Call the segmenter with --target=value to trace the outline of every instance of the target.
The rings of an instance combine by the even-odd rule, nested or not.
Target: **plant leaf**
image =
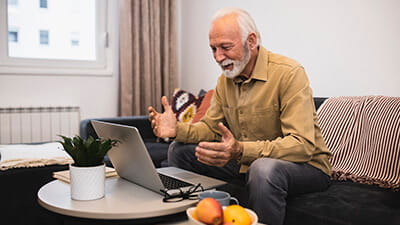
[[[64,141],[59,141],[63,146],[66,151],[73,159],[76,166],[81,166],[85,167],[90,166],[96,166],[101,164],[104,162],[104,158],[108,151],[114,146],[116,146],[119,141],[115,140],[108,139],[104,140],[100,139],[95,139],[91,136],[86,140],[82,139],[81,137],[77,135],[72,138],[67,137],[59,135]]]

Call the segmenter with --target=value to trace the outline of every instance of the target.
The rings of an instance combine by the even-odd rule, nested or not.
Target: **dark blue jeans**
[[[261,158],[254,161],[251,165],[246,175],[240,174],[239,171],[240,166],[233,160],[223,167],[217,167],[209,166],[197,161],[194,154],[196,145],[192,144],[184,144],[177,142],[172,142],[168,151],[168,161],[169,165],[196,172],[205,175],[225,180],[242,178],[246,180],[247,188],[249,192],[249,207],[257,213],[260,222],[270,225],[283,225],[286,207],[286,197],[293,196],[313,192],[322,191],[328,188],[330,183],[330,177],[317,168],[305,163],[295,163],[278,159],[266,158]]]

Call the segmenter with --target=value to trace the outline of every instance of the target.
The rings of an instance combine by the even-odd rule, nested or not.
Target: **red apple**
[[[223,221],[223,210],[221,205],[218,201],[213,198],[205,198],[200,201],[197,205],[196,210],[197,217],[199,221],[209,225],[220,225]]]

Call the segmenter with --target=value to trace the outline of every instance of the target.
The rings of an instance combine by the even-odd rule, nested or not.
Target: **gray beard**
[[[246,46],[245,44],[244,51],[244,55],[242,59],[240,60],[233,60],[227,59],[220,63],[221,68],[224,68],[221,66],[227,65],[233,63],[233,69],[231,70],[226,70],[222,69],[225,76],[226,77],[232,79],[238,76],[244,69],[248,63],[250,59],[250,51],[247,44]]]

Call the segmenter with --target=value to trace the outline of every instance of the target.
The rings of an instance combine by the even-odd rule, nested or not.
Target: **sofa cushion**
[[[2,204],[0,204],[1,220],[1,224],[26,225],[26,224],[33,225],[49,225],[60,224],[57,221],[43,213],[44,209],[37,203],[37,193],[40,188],[47,183],[53,180],[52,173],[54,172],[68,169],[68,165],[49,165],[49,166],[30,168],[15,168],[4,171],[0,171],[0,178],[1,188],[0,197]]]
[[[200,105],[203,98],[203,96],[197,97],[193,94],[189,92],[179,89],[175,89],[173,96],[172,95],[171,107],[176,116],[177,120],[184,123],[191,123],[197,111],[197,109]]]
[[[206,92],[203,99],[202,100],[200,106],[199,106],[195,115],[193,119],[192,123],[196,123],[196,122],[200,121],[207,111],[210,105],[211,101],[214,91],[215,90],[210,90]]]
[[[328,147],[333,153],[331,161],[333,172],[333,179],[342,180],[350,179],[356,182],[371,184],[376,184],[381,187],[399,189],[400,187],[400,138],[399,134],[400,120],[400,97],[372,96],[362,96],[360,97],[341,97],[331,98],[325,101],[318,111],[319,121],[322,134]]]
[[[288,199],[285,224],[288,225],[297,224],[318,225],[322,224],[327,225],[339,224],[366,225],[400,224],[400,208],[399,193],[387,189],[383,189],[377,186],[356,183],[349,181],[333,181],[332,185],[326,191],[307,194]]]

